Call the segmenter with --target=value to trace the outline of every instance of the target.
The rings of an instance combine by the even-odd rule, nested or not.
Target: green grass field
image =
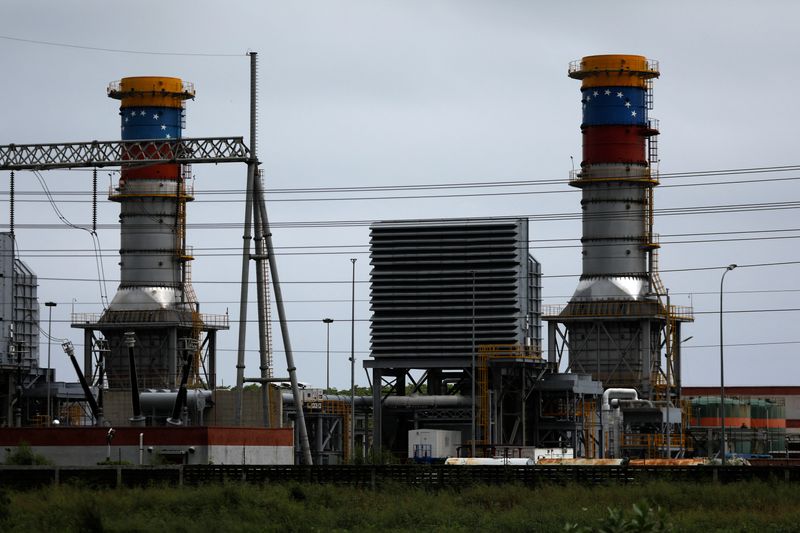
[[[582,487],[573,485],[532,488],[513,486],[479,486],[430,492],[398,485],[374,491],[327,485],[234,485],[196,487],[101,490],[64,486],[31,491],[0,493],[0,531],[81,531],[149,532],[284,531],[466,531],[563,531],[566,524],[596,528],[608,513],[608,508],[619,509],[630,519],[634,503],[646,503],[639,508],[660,507],[662,522],[658,527],[627,529],[623,531],[746,531],[763,532],[800,531],[800,491],[796,485],[780,483],[699,484],[655,482],[639,485]]]

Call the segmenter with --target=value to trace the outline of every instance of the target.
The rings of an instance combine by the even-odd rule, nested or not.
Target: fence
[[[0,488],[27,489],[49,485],[70,484],[93,487],[138,487],[155,485],[188,486],[242,482],[256,484],[279,483],[320,483],[376,488],[388,484],[402,484],[426,488],[441,488],[485,484],[511,484],[531,485],[576,483],[589,485],[615,483],[633,484],[656,480],[695,482],[720,482],[724,483],[756,480],[795,482],[800,481],[800,466],[682,466],[678,467],[650,466],[462,466],[440,465],[329,465],[312,466],[232,465],[176,465],[151,467],[121,466],[72,467],[38,466],[0,466]]]

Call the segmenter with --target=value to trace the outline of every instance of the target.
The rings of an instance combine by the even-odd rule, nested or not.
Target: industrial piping
[[[621,399],[638,400],[638,394],[636,390],[631,388],[610,388],[605,390],[602,397],[601,420],[601,438],[600,440],[601,458],[605,458],[608,452],[608,448],[613,452],[617,447],[619,440],[619,428],[618,417],[612,413],[611,403],[612,399],[617,400]]]
[[[609,388],[604,391],[602,398],[602,411],[610,411],[611,409],[610,401],[612,398],[617,399],[627,399],[638,400],[638,394],[636,390],[631,388]]]

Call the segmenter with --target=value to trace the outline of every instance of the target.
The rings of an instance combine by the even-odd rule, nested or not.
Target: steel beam
[[[44,170],[64,168],[81,168],[142,165],[167,162],[183,164],[247,162],[250,152],[241,137],[214,137],[210,138],[186,138],[174,140],[98,141],[56,144],[0,145],[0,170]]]

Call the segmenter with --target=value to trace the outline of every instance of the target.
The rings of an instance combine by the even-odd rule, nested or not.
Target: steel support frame
[[[548,336],[550,343],[548,347],[548,360],[560,363],[564,355],[568,356],[567,371],[593,374],[591,366],[587,367],[570,357],[570,351],[592,351],[591,343],[596,341],[599,350],[600,341],[604,340],[612,345],[618,354],[618,360],[611,373],[613,376],[623,365],[630,371],[637,366],[636,360],[641,361],[641,375],[635,385],[643,398],[651,399],[653,392],[652,376],[661,373],[665,356],[662,349],[664,345],[663,340],[666,333],[667,321],[658,316],[621,320],[616,317],[612,319],[605,317],[584,317],[558,321],[553,319],[548,320]],[[634,322],[639,324],[635,335],[621,345],[606,325],[614,322]],[[590,334],[578,343],[574,342],[570,337],[570,326],[574,323],[590,324]],[[673,370],[680,368],[678,343],[673,343]],[[659,329],[658,342],[652,342],[651,330],[654,326]],[[673,373],[677,382],[680,379]],[[610,386],[604,382],[604,387]]]
[[[189,164],[200,163],[246,163],[250,156],[249,151],[241,137],[209,137],[207,138],[185,138],[176,140],[98,141],[50,144],[0,145],[0,170],[50,170],[55,169],[145,165],[163,163]]]
[[[493,433],[494,439],[489,444],[520,446],[527,446],[530,441],[529,420],[529,413],[531,409],[530,399],[536,383],[543,375],[534,367],[522,364],[509,367],[490,366],[490,376],[493,384],[492,388],[495,392],[491,402],[493,415],[492,420]]]
[[[372,446],[375,451],[382,450],[383,443],[384,400],[391,395],[406,396],[406,380],[410,381],[412,388],[412,394],[421,390],[423,386],[427,386],[427,395],[436,395],[445,394],[447,387],[445,381],[453,378],[449,375],[445,375],[444,370],[457,370],[448,368],[432,368],[420,366],[411,366],[395,367],[391,365],[383,366],[377,361],[369,361],[372,373],[373,422],[372,435]],[[465,385],[469,382],[468,375],[468,369],[457,369],[463,371],[460,382]],[[423,374],[417,379],[413,379],[412,370],[423,370]],[[469,422],[469,414],[463,419]],[[385,391],[386,386],[389,390]]]
[[[344,459],[344,417],[336,414],[312,411],[305,413],[308,431],[309,442],[313,443],[312,454],[314,465],[333,464],[341,464]],[[301,455],[300,459],[302,460],[302,450],[298,450]]]
[[[421,364],[406,367],[382,366],[380,361],[372,361],[371,366],[372,376],[373,418],[372,448],[379,450],[383,445],[384,400],[391,395],[406,395],[406,379],[410,382],[412,394],[421,391],[423,386],[427,386],[427,395],[461,394],[468,396],[472,380],[469,367],[457,368],[444,367],[440,368],[425,367]],[[524,445],[533,426],[528,422],[527,413],[531,408],[530,400],[536,383],[542,374],[537,368],[524,365],[516,365],[508,367],[490,365],[491,390],[496,391],[490,402],[492,435],[496,435],[487,445],[505,444]],[[471,411],[467,408],[438,408],[420,407],[413,410],[408,420],[417,430],[419,421],[428,420],[470,423]],[[412,370],[422,370],[423,374],[418,379],[413,379]],[[502,404],[510,402],[517,406],[512,412]],[[510,434],[514,442],[505,442]],[[404,436],[395,435],[396,439]]]
[[[572,447],[576,457],[585,456],[590,439],[599,445],[599,435],[596,431],[590,434],[587,432],[585,416],[586,414],[585,403],[587,399],[586,395],[567,390],[559,391],[549,391],[536,388],[533,394],[534,404],[538,406],[534,413],[532,422],[533,430],[533,446],[546,448],[555,447]],[[565,395],[560,400],[568,410],[559,416],[556,421],[550,421],[543,410],[547,401],[558,401],[555,395],[561,391]]]

